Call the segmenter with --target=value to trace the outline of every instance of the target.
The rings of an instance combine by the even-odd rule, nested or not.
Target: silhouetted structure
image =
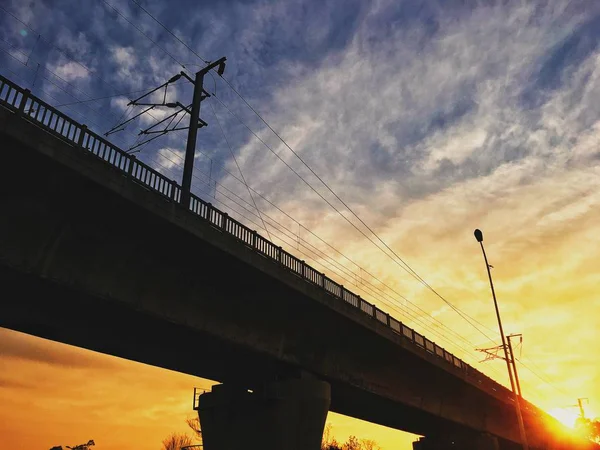
[[[224,382],[201,397],[197,406],[200,414],[207,450],[209,435],[235,436],[236,431],[224,418],[243,409],[254,434],[281,424],[290,436],[302,436],[318,446],[327,409],[380,424],[435,438],[460,435],[464,442],[474,442],[484,433],[508,446],[519,439],[509,391],[431,341],[193,194],[189,209],[180,204],[181,187],[11,82],[0,78],[0,139],[8,149],[0,166],[0,192],[11,193],[2,197],[0,224],[0,283],[7,294],[0,304],[0,326],[142,362]],[[525,423],[537,448],[560,448],[561,440],[549,431],[557,422],[526,401]],[[247,449],[280,450],[281,442],[261,439],[248,442]],[[27,182],[14,167],[26,167]]]

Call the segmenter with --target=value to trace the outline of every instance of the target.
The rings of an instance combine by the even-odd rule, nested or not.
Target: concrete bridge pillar
[[[500,446],[497,438],[493,436],[485,434],[479,434],[466,436],[465,435],[457,436],[446,435],[431,437],[423,437],[413,443],[413,450],[499,450]]]
[[[198,402],[198,411],[205,450],[319,450],[331,398],[329,384],[315,379],[291,379],[266,384],[261,390],[252,392],[242,388],[223,384],[214,386],[211,391],[200,396]]]

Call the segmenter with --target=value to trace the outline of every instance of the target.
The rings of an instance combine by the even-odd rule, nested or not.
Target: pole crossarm
[[[166,96],[168,85],[175,82],[179,80],[183,74],[183,72],[172,77],[166,82],[155,88],[149,91],[136,99],[129,102],[127,106],[131,106],[137,104],[142,99],[150,95],[155,92],[164,87],[165,89],[163,100],[164,104],[166,100]]]
[[[505,357],[499,354],[500,351],[504,351],[502,344],[497,346],[485,348],[476,348],[475,350],[477,351],[485,354],[485,358],[481,361],[479,362],[486,362],[491,360],[498,359],[505,360]]]

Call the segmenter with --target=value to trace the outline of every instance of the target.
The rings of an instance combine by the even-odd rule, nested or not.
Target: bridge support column
[[[417,441],[413,442],[413,450],[500,450],[498,439],[493,436],[485,434],[478,434],[480,435],[462,436],[445,436],[425,437],[421,438]]]
[[[319,450],[330,402],[330,384],[314,379],[290,379],[266,384],[262,390],[252,392],[235,386],[223,385],[214,386],[211,392],[200,395],[198,403],[198,412],[202,431],[204,450]]]

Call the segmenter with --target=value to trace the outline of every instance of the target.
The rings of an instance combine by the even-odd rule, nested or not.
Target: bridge
[[[200,397],[197,404],[207,450],[242,448],[266,449],[318,449],[328,410],[426,437],[414,445],[420,449],[520,449],[512,393],[440,346],[200,198],[192,195],[189,205],[180,205],[181,186],[7,79],[0,77],[0,138],[3,162],[0,166],[0,281],[3,293],[0,303],[0,326],[92,350],[222,382]],[[530,447],[537,449],[597,448],[573,439],[557,421],[526,400],[522,400]]]

